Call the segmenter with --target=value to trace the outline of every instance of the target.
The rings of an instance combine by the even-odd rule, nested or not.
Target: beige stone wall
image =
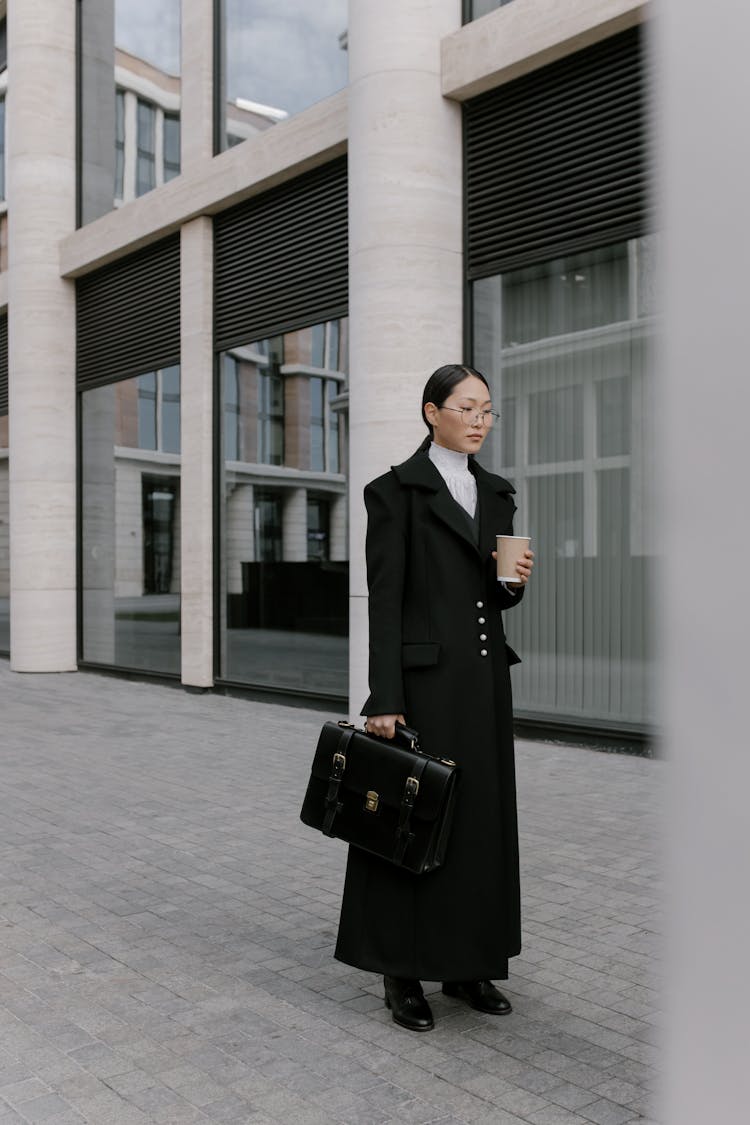
[[[60,243],[74,231],[76,215],[76,32],[75,5],[54,0],[35,0],[34,4],[12,3],[8,11],[8,40],[12,54],[6,107],[8,124],[6,154],[8,213],[8,263],[11,567],[11,665],[15,671],[54,672],[76,669],[76,442],[75,373],[75,293],[72,283],[60,278]]]

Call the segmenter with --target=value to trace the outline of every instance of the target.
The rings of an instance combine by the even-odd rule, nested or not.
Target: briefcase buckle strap
[[[343,734],[339,742],[340,749],[334,752],[332,759],[332,767],[325,802],[325,814],[322,827],[323,833],[328,836],[332,836],[335,817],[341,812],[343,805],[339,800],[339,791],[346,767],[346,755],[344,751],[347,747],[354,729]]]
[[[406,849],[415,836],[411,831],[411,821],[417,795],[419,791],[421,777],[426,767],[427,759],[416,764],[414,774],[406,778],[400,809],[399,821],[396,833],[396,842],[393,857],[394,862],[400,864],[403,860]]]

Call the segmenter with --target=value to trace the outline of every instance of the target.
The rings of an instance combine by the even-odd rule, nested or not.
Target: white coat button
[[[487,635],[485,634],[481,634],[479,638],[481,640],[479,641],[485,642],[487,639]]]
[[[484,625],[486,620],[484,617],[480,617],[478,618],[478,622],[480,625]]]
[[[480,652],[480,654],[482,657],[486,657],[488,655],[488,651],[486,649],[482,649]]]
[[[482,609],[483,607],[483,603],[482,601],[478,601],[476,602],[476,606],[478,609]]]

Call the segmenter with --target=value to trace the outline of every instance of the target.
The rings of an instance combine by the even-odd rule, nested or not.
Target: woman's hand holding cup
[[[512,536],[497,536],[498,546],[501,551],[501,558],[498,563],[498,581],[504,581],[507,585],[522,587],[528,582],[534,563],[534,552],[529,549],[529,541],[528,537]],[[498,561],[498,551],[492,551],[492,557]]]

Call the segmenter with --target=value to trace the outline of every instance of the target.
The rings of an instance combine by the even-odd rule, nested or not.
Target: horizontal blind
[[[180,235],[176,234],[112,264],[88,274],[77,281],[77,384],[80,389],[103,385],[180,362]]]
[[[467,266],[470,280],[577,251],[613,243],[643,234],[647,224],[648,159],[645,120],[645,86],[640,29],[635,28],[538,70],[467,103],[465,111],[465,148],[467,187]]]
[[[0,316],[0,416],[8,415],[8,318],[6,313]]]
[[[218,350],[346,315],[348,302],[347,163],[343,157],[218,215],[215,220],[215,343]]]

